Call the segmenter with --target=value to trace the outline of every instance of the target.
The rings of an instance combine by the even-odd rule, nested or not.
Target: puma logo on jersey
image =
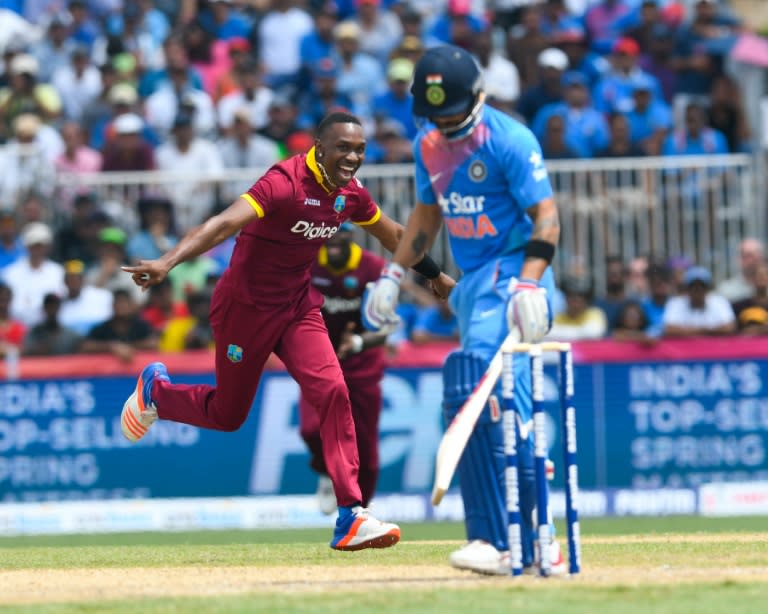
[[[335,235],[338,230],[338,226],[328,226],[323,223],[319,226],[317,226],[312,222],[300,220],[295,223],[291,230],[292,233],[301,234],[308,239],[326,238],[330,238]]]
[[[311,198],[305,198],[304,203],[305,205],[312,206],[321,206],[321,203],[319,199]]]

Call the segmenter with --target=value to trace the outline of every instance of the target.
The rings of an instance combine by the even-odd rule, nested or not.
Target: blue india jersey
[[[534,224],[525,211],[553,194],[539,144],[530,130],[514,119],[486,105],[481,122],[469,137],[456,142],[448,141],[433,127],[423,130],[417,135],[414,146],[416,190],[418,199],[424,204],[440,206],[456,264],[465,273],[475,270],[491,260],[514,253],[522,248],[530,238]]]

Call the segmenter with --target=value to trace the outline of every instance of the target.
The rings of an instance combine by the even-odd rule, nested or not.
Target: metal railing
[[[716,280],[735,274],[738,263],[738,243],[747,236],[765,238],[765,195],[757,191],[763,183],[764,164],[747,155],[718,156],[669,157],[552,161],[547,163],[561,217],[561,239],[555,264],[558,274],[581,273],[590,276],[599,295],[604,289],[606,255],[620,255],[625,261],[642,254],[663,257],[683,255],[710,269]],[[219,174],[202,171],[193,175],[163,171],[126,173],[59,174],[56,187],[63,203],[74,193],[85,190],[96,193],[101,201],[110,203],[110,212],[120,214],[120,223],[130,228],[137,226],[136,202],[141,195],[164,195],[175,201],[177,221],[183,230],[216,207],[228,204],[254,182],[265,169],[229,169]],[[415,199],[413,168],[410,164],[369,166],[362,168],[358,176],[387,214],[405,224]],[[456,273],[444,230],[432,250],[432,256],[451,272]],[[362,232],[359,241],[380,254],[381,246]],[[194,211],[181,198],[192,193],[200,199]]]

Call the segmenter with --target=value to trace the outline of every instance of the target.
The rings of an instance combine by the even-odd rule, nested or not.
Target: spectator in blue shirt
[[[26,249],[18,233],[14,213],[12,210],[4,209],[0,209],[0,271],[20,258],[26,255]]]
[[[70,0],[68,7],[72,22],[69,29],[70,35],[70,39],[77,43],[80,43],[90,48],[101,33],[99,28],[95,21],[92,19],[88,5],[84,0]]]
[[[602,56],[589,49],[585,30],[578,24],[570,24],[567,28],[560,30],[553,35],[553,43],[567,55],[570,69],[583,73],[587,78],[591,89],[610,68],[609,62]]]
[[[314,64],[312,68],[312,87],[302,95],[299,101],[299,113],[297,124],[299,128],[313,132],[322,118],[329,113],[336,110],[344,110],[354,113],[352,100],[347,96],[338,92],[337,87],[337,79],[339,72],[339,63],[333,58],[323,58]]]
[[[567,159],[577,159],[581,157],[580,153],[568,145],[565,139],[566,132],[565,123],[565,118],[561,115],[552,115],[547,119],[544,129],[544,134],[540,142],[544,158],[548,160]],[[564,183],[562,175],[558,174],[551,178],[553,187],[556,191],[560,191]]]
[[[670,296],[674,295],[674,281],[672,272],[665,264],[653,264],[648,267],[647,274],[649,289],[649,296],[642,300],[642,308],[647,318],[647,324],[646,333],[654,337],[660,337],[663,331],[663,315],[665,306]]]
[[[395,58],[389,64],[387,71],[389,90],[385,93],[375,98],[372,105],[373,116],[378,119],[387,119],[395,121],[401,125],[401,134],[412,141],[418,131],[413,119],[412,110],[413,99],[409,89],[412,78],[414,64],[405,58]]]
[[[301,40],[300,47],[300,56],[303,69],[309,77],[309,68],[316,62],[322,59],[331,57],[334,53],[334,44],[333,31],[337,23],[337,8],[334,2],[325,2],[313,12],[314,24],[314,29]]]
[[[662,99],[654,98],[653,91],[656,84],[655,80],[647,74],[641,73],[635,76],[632,82],[634,107],[626,115],[630,125],[631,140],[635,144],[641,146],[648,155],[659,155],[663,141],[673,124],[672,110]]]
[[[655,78],[643,72],[637,65],[640,50],[636,40],[628,38],[621,38],[614,45],[610,59],[612,68],[597,84],[593,92],[594,107],[605,113],[618,112],[627,113],[633,108],[634,80],[641,75],[645,75],[651,80],[654,97],[661,98],[661,89]]]
[[[563,75],[563,85],[565,93],[565,102],[547,105],[536,115],[532,127],[534,133],[542,142],[546,123],[552,115],[559,115],[563,117],[565,122],[565,143],[582,157],[592,157],[607,146],[609,139],[609,130],[604,116],[591,105],[590,101],[587,78],[582,74],[574,71],[569,71]]]
[[[627,0],[602,0],[589,8],[584,15],[584,24],[589,36],[593,50],[602,54],[609,52],[613,43],[632,22],[633,16],[632,8]]]
[[[689,103],[685,110],[685,128],[677,129],[665,138],[662,153],[667,156],[692,155],[715,155],[728,153],[727,141],[722,133],[706,125],[706,114],[704,108],[699,103]]]
[[[471,48],[472,36],[484,30],[486,25],[485,21],[471,12],[471,0],[448,0],[446,11],[437,18],[427,33],[428,37],[443,43],[447,43],[466,48]]]
[[[549,48],[542,51],[538,57],[538,65],[540,73],[539,83],[525,90],[518,101],[517,110],[530,126],[539,110],[550,104],[562,102],[563,98],[562,76],[568,67],[568,59],[565,53],[559,49]]]
[[[235,37],[248,39],[251,31],[251,25],[245,17],[238,11],[234,9],[232,0],[209,0],[209,5],[208,10],[201,13],[199,18],[202,26],[217,39],[222,40],[228,40]]]
[[[361,33],[360,27],[355,22],[341,22],[334,28],[334,35],[338,57],[338,72],[336,84],[337,91],[351,99],[355,108],[354,112],[366,118],[370,117],[373,98],[386,90],[386,82],[381,65],[374,58],[359,50]]]
[[[420,311],[412,331],[412,341],[418,344],[422,344],[437,341],[459,341],[459,325],[456,316],[451,311],[447,301],[441,301],[436,305],[431,307],[427,307]]]

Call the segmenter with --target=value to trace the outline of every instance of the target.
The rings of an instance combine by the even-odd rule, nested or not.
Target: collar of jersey
[[[323,181],[323,177],[316,160],[316,155],[315,148],[313,145],[306,155],[306,165],[311,171],[316,181],[326,193],[330,193],[334,190],[327,189]]]
[[[350,254],[348,260],[341,269],[335,269],[329,265],[328,260],[327,250],[326,246],[322,246],[318,254],[318,263],[330,271],[333,275],[340,275],[354,269],[358,268],[362,257],[362,248],[355,243],[351,243],[350,248]]]

